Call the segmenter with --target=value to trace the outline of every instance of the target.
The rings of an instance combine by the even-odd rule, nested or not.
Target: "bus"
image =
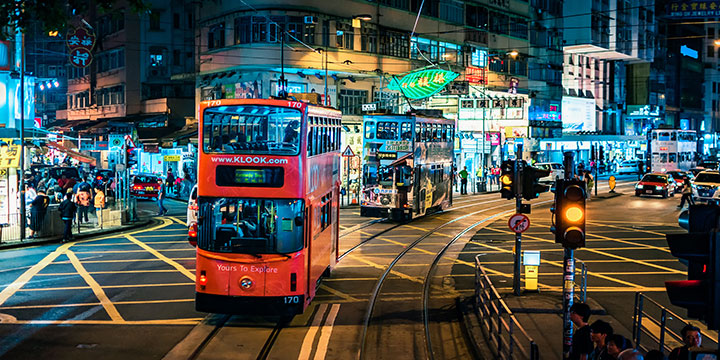
[[[196,235],[196,309],[202,312],[231,314],[270,314],[291,315],[303,312],[315,295],[321,278],[333,268],[338,259],[341,111],[296,101],[275,99],[226,99],[200,102],[199,111],[199,147],[197,196],[198,222],[189,232]]]
[[[433,211],[446,209],[452,205],[453,152],[455,127],[454,120],[428,117],[415,114],[406,115],[368,115],[363,118],[363,187],[361,195],[361,216],[387,217],[395,221],[406,221]]]
[[[686,171],[696,166],[697,140],[697,136],[696,131],[692,130],[664,129],[651,129],[648,134],[649,142],[649,146],[648,150],[650,162],[650,171],[663,173],[667,171],[681,170]]]

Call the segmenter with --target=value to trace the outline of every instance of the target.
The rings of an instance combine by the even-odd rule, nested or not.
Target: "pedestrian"
[[[467,189],[468,173],[466,165],[460,172],[459,174],[461,182],[461,190],[460,188],[461,195],[463,195],[467,194]]]
[[[587,304],[580,302],[573,304],[570,309],[570,319],[577,328],[572,337],[572,342],[569,359],[572,360],[585,360],[589,359],[589,355],[593,349],[593,344],[591,338],[591,332],[588,323],[591,313],[590,307]]]
[[[477,170],[476,171],[476,184],[477,192],[484,191],[483,187],[484,183],[484,170],[483,166],[479,166]]]
[[[30,226],[31,232],[28,238],[35,238],[38,232],[42,230],[47,209],[50,201],[48,197],[45,193],[45,188],[39,188],[36,198],[32,201],[31,206],[31,217]]]
[[[64,222],[63,243],[73,240],[72,229],[72,223],[76,213],[77,209],[76,205],[72,200],[72,192],[68,191],[65,196],[65,198],[59,206],[58,208],[62,221]]]
[[[682,209],[686,201],[688,202],[688,205],[694,205],[694,201],[692,191],[692,187],[690,181],[688,177],[685,177],[683,181],[682,197],[681,198],[680,204],[677,209]]]
[[[173,173],[172,169],[168,169],[166,180],[166,189],[169,195],[173,193],[173,188],[175,180],[175,177]]]
[[[632,344],[630,340],[619,334],[614,334],[606,339],[607,345],[607,352],[613,359],[617,359],[621,352],[627,349],[632,348]]]
[[[699,328],[690,324],[689,324],[682,328],[681,333],[684,345],[676,348],[672,350],[669,356],[669,360],[674,360],[689,359],[689,348],[696,347],[700,347],[702,340]]]
[[[90,191],[90,186],[87,182],[83,181],[77,184],[75,194],[76,192],[75,199],[78,209],[78,225],[84,222],[87,223],[89,222],[88,212],[89,213],[90,202],[92,198],[92,195]]]
[[[615,360],[608,352],[606,340],[613,336],[613,330],[610,324],[602,320],[597,320],[590,326],[591,334],[591,338],[596,347],[590,355],[590,360]]]
[[[158,216],[163,216],[169,211],[164,207],[163,202],[165,196],[163,182],[162,180],[158,180],[159,186],[157,198],[158,210]]]
[[[492,170],[492,181],[494,184],[499,186],[500,169],[498,165],[497,164],[493,164]]]
[[[102,212],[105,205],[105,195],[100,186],[97,186],[95,192],[94,203],[95,211],[97,219],[97,226],[102,229]]]
[[[586,183],[586,196],[589,200],[590,199],[594,183],[593,177],[590,172],[591,171],[585,171],[584,175],[584,179]]]
[[[26,183],[25,186],[25,201],[26,211],[29,212],[30,208],[30,204],[34,201],[37,196],[37,194],[32,184]]]

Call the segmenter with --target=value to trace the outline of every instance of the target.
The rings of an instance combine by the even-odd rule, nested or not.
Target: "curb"
[[[158,221],[150,219],[152,220],[147,220],[139,221],[135,223],[127,225],[124,225],[110,229],[102,229],[102,230],[90,233],[84,233],[76,234],[75,239],[78,240],[87,239],[92,237],[105,235],[119,231],[129,230],[144,227],[156,222]],[[0,250],[19,248],[38,245],[44,245],[54,243],[58,243],[62,240],[62,236],[56,236],[52,237],[29,241],[23,241],[15,243],[0,243]]]

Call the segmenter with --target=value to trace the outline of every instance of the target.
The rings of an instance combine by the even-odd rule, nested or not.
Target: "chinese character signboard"
[[[72,65],[79,68],[85,68],[91,64],[93,57],[91,51],[95,45],[96,37],[90,30],[81,27],[81,28],[70,29],[66,35],[66,43],[70,51],[69,60]]]
[[[440,69],[426,69],[409,73],[401,78],[393,77],[388,87],[391,90],[400,90],[407,98],[414,99],[421,99],[431,96],[440,91],[449,83],[460,75],[454,72]]]
[[[466,74],[465,76],[467,81],[472,84],[487,84],[486,72],[484,68],[474,67],[466,67]]]
[[[714,0],[692,0],[688,1],[672,1],[667,6],[667,13],[669,18],[699,18],[716,17],[720,16],[720,1]]]
[[[20,145],[11,145],[5,150],[0,150],[0,168],[15,168],[19,167],[20,149]]]

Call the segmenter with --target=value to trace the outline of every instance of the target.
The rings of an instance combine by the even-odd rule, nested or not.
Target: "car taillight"
[[[188,233],[188,240],[191,245],[196,246],[197,244],[197,232],[198,228],[196,223],[192,223],[189,228]]]
[[[199,285],[205,287],[207,283],[207,279],[205,271],[203,270],[200,275],[198,279],[198,283]]]
[[[142,186],[138,185],[134,185],[134,187],[132,187],[136,190],[138,190],[142,189]]]

